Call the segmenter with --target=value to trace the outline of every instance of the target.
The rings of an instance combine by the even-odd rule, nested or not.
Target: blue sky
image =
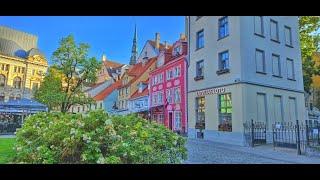
[[[161,42],[166,41],[172,43],[179,38],[180,33],[184,33],[184,16],[35,16],[31,17],[27,16],[21,16],[17,17],[11,16],[2,16],[0,19],[0,24],[11,28],[33,34],[38,36],[38,48],[44,53],[50,64],[52,54],[57,48],[59,44],[59,40],[69,34],[73,34],[77,42],[84,42],[89,44],[90,46],[89,56],[94,56],[99,59],[101,59],[102,53],[105,53],[108,59],[115,60],[124,63],[129,63],[135,21],[137,25],[138,37],[138,49],[141,50],[146,40],[154,39],[156,32],[160,32]]]

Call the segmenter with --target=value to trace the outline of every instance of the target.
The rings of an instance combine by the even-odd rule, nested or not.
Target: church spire
[[[137,60],[138,53],[137,42],[137,30],[136,25],[135,23],[135,28],[133,42],[131,55],[130,62],[129,64],[132,65],[136,64]]]

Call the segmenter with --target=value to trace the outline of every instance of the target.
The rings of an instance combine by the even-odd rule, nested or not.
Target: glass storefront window
[[[223,94],[219,95],[219,123],[218,130],[221,131],[225,131],[232,132],[232,106],[231,93],[226,93],[228,94]]]
[[[197,98],[196,99],[196,129],[205,129],[205,97],[199,97]]]

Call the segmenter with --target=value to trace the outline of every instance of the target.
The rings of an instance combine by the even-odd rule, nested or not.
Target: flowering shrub
[[[185,139],[169,130],[162,125],[147,121],[134,115],[122,116],[109,116],[103,110],[89,112],[85,117],[79,114],[47,113],[41,113],[28,117],[23,126],[17,133],[16,144],[15,148],[16,154],[14,161],[17,163],[102,163],[179,163],[186,158]]]

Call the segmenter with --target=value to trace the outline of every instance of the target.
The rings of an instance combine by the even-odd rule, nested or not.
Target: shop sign
[[[197,92],[197,96],[214,95],[213,94],[225,93],[223,92],[225,92],[225,88],[212,88],[214,89],[209,89],[201,91],[199,91]]]

